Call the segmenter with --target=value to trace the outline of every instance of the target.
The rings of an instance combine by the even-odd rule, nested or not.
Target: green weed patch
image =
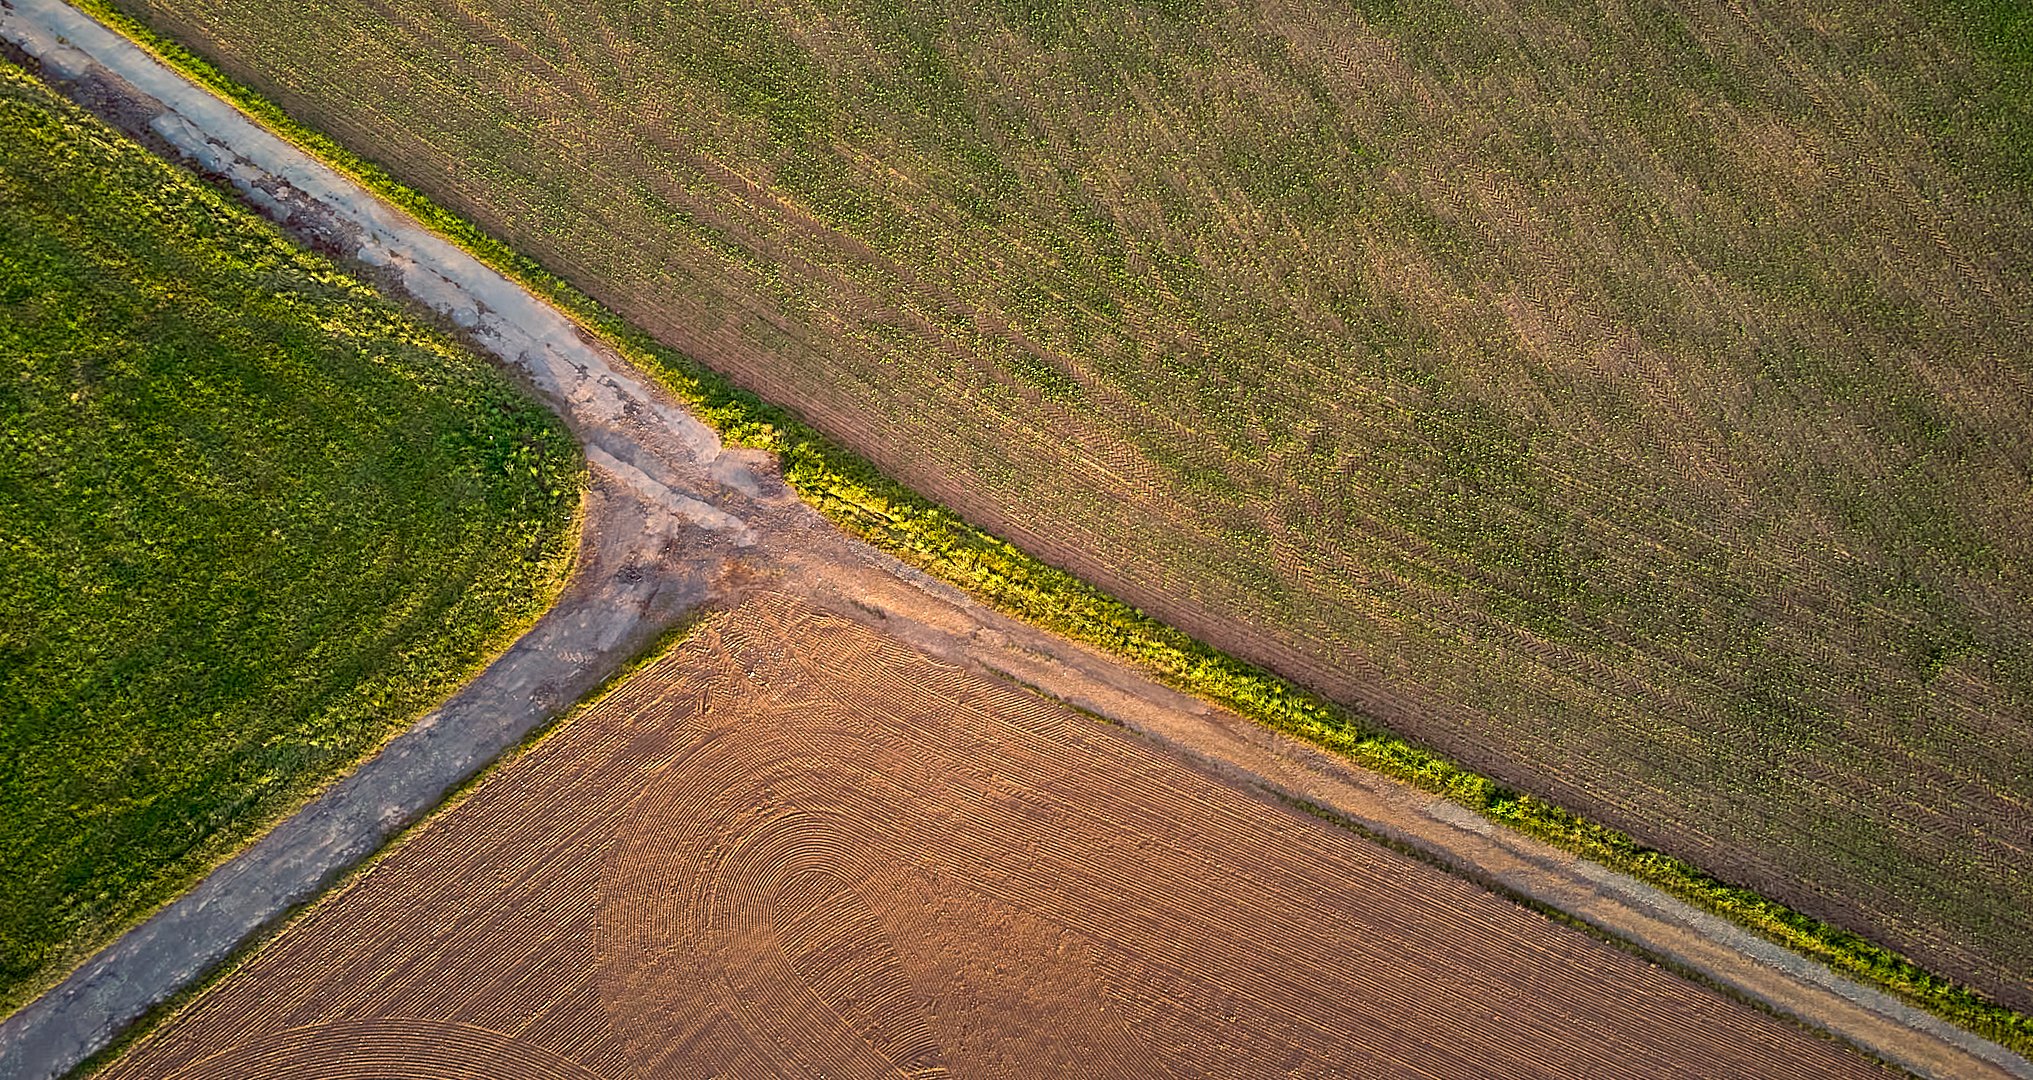
[[[508,378],[208,186],[71,106],[20,70],[0,63],[0,451],[0,1005],[17,1004],[75,958],[183,889],[208,866],[444,696],[548,607],[570,566],[584,467],[563,425]]]

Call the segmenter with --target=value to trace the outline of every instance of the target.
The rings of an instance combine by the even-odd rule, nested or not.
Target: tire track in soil
[[[266,215],[309,243],[371,268],[383,285],[440,313],[479,347],[524,374],[584,444],[594,478],[578,569],[556,609],[456,696],[189,893],[82,965],[62,984],[0,1023],[0,1079],[57,1077],[324,885],[570,702],[688,609],[732,606],[759,590],[775,591],[958,667],[1015,682],[1100,715],[1247,790],[1312,803],[1441,865],[1545,904],[1924,1076],[2033,1077],[2025,1059],[1634,881],[1498,827],[1436,797],[1369,773],[1158,685],[1113,659],[992,613],[954,589],[843,536],[786,490],[767,455],[722,447],[714,433],[550,307],[60,0],[0,0],[0,36],[33,58],[58,89],[193,167],[228,181]],[[856,932],[904,933],[866,905],[834,869],[779,881],[768,903],[790,895],[852,911]],[[914,1022],[887,1023],[876,1040],[928,1072],[939,1067]],[[989,860],[982,867],[1015,904],[1041,902],[1022,864]],[[895,973],[868,970],[820,995],[889,1001]],[[1035,807],[1003,822],[1045,848],[1054,844],[1054,818]],[[810,964],[842,943],[802,930],[789,965]],[[1239,972],[1235,995],[1255,1001],[1277,989]],[[1122,1000],[1123,1016],[1148,1014],[1147,986]],[[596,1032],[579,1016],[573,1036],[595,1058]],[[1039,702],[1035,723],[1065,724],[1065,715]],[[726,910],[725,901],[701,896],[695,918]],[[924,689],[898,683],[885,689],[907,699]],[[678,916],[643,912],[648,926]]]

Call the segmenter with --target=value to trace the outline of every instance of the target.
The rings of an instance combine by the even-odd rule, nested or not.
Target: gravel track
[[[578,566],[558,606],[460,693],[197,886],[0,1024],[0,1080],[59,1077],[344,872],[587,691],[690,609],[726,606],[760,588],[797,594],[821,609],[869,624],[936,657],[998,675],[1111,719],[1247,789],[1304,801],[1454,871],[1564,912],[1649,953],[1925,1077],[2033,1078],[2027,1060],[1633,880],[1497,826],[1430,794],[1364,771],[1157,684],[1112,658],[992,613],[959,592],[841,535],[786,490],[767,455],[722,447],[715,434],[557,311],[60,0],[0,0],[0,36],[34,59],[57,88],[199,169],[229,181],[262,212],[307,241],[348,258],[463,329],[473,343],[524,375],[584,444],[594,478]]]

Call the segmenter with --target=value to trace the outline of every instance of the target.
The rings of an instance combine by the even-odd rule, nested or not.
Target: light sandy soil
[[[785,596],[759,595],[724,614],[423,831],[122,1059],[105,1080],[260,1080],[265,1077],[446,1076],[477,1058],[543,1077],[1327,1077],[1331,1076],[1831,1078],[1886,1075],[1846,1048],[1699,987],[1436,869],[1213,777],[1149,742]]]
[[[466,330],[471,340],[526,376],[584,442],[596,482],[580,570],[561,605],[472,685],[310,806],[0,1026],[0,1078],[58,1076],[361,859],[459,783],[532,732],[688,609],[729,607],[762,590],[873,628],[938,660],[1026,686],[1109,719],[1247,791],[1304,801],[1464,875],[1558,909],[1741,994],[1927,1077],[2033,1077],[2026,1060],[1624,877],[1498,828],[1428,794],[1356,769],[1159,685],[1113,659],[989,612],[960,593],[841,535],[786,490],[765,456],[723,448],[713,433],[551,308],[58,0],[0,0],[0,35],[34,57],[59,88],[237,186],[255,205],[304,239],[362,264]]]

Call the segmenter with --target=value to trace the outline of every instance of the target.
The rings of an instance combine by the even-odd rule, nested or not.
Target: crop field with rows
[[[761,595],[707,621],[688,640],[448,811],[125,1056],[106,1080],[363,1077],[394,1064],[407,1077],[844,1076],[1312,1076],[1385,1075],[1865,1077],[1884,1073],[1840,1046],[1717,995],[1428,866],[1211,778],[1132,737],[1023,690],[940,664],[878,633],[779,596]]]
[[[236,202],[106,127],[0,58],[0,561],[0,1007],[16,1004],[86,950],[183,889],[211,863],[442,697],[550,604],[570,564],[583,467],[564,426],[504,375],[283,236]]]
[[[1152,0],[1144,3],[638,2],[122,0],[124,6],[442,204],[471,217],[662,339],[788,406],[925,494],[1213,644],[1311,685],[1476,768],[1879,941],[2025,1008],[2033,1000],[2033,517],[2033,59],[2011,5],[1723,2]]]

